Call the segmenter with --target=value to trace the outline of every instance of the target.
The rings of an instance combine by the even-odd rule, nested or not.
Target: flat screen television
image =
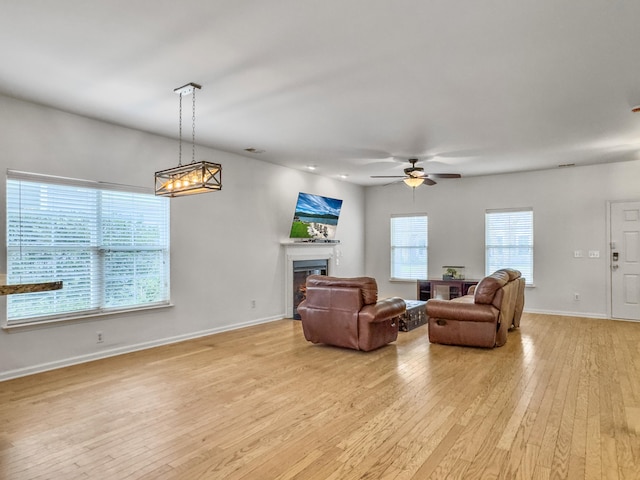
[[[311,194],[299,192],[290,234],[290,238],[296,239],[319,240],[334,240],[342,203],[342,200]]]

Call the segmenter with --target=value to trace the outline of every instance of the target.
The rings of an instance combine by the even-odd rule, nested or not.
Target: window
[[[63,290],[7,296],[7,324],[12,325],[160,305],[169,304],[169,202],[167,198],[155,196],[146,189],[8,171],[7,178],[7,273],[9,283],[33,283],[63,280]]]
[[[485,218],[485,245],[486,249],[485,266],[485,271],[488,275],[501,268],[513,268],[520,271],[528,284],[533,284],[533,210],[530,208],[514,210],[487,210]]]
[[[410,216],[391,216],[391,278],[403,280],[422,279],[427,279],[428,216],[424,214]]]

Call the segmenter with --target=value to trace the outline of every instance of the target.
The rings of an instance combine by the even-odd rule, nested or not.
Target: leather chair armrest
[[[445,300],[430,299],[426,305],[427,316],[431,318],[483,322],[497,322],[500,311],[492,305],[488,304],[474,304],[457,302],[453,302]]]
[[[302,316],[304,314],[306,314],[307,308],[307,304],[306,299],[299,304],[297,308],[298,314]]]
[[[374,304],[367,305],[363,306],[359,313],[359,318],[367,322],[377,322],[386,320],[400,315],[406,311],[406,305],[403,299],[396,297],[381,300]]]

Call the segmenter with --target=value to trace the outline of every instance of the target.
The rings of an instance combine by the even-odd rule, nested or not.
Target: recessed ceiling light
[[[346,174],[341,174],[338,176],[342,179],[345,179],[350,175]]]
[[[311,171],[315,171],[317,168],[317,166],[315,165],[307,165],[306,168]]]
[[[265,152],[265,150],[258,149],[256,148],[251,147],[249,148],[243,149],[247,152],[255,154],[260,154]]]

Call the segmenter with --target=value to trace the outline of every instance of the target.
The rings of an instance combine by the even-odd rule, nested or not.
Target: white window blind
[[[410,216],[391,216],[391,279],[426,279],[428,270],[427,265],[428,230],[428,215],[421,214]]]
[[[154,196],[145,189],[9,171],[7,177],[7,269],[8,283],[36,283],[63,280],[63,290],[7,296],[7,325],[25,323],[165,304],[169,303],[169,203],[167,198]]]
[[[485,273],[488,275],[501,268],[513,268],[519,270],[525,279],[527,284],[533,284],[533,249],[534,243],[533,220],[533,212],[532,208],[513,210],[487,210],[485,217],[485,245],[486,249],[485,266]]]

